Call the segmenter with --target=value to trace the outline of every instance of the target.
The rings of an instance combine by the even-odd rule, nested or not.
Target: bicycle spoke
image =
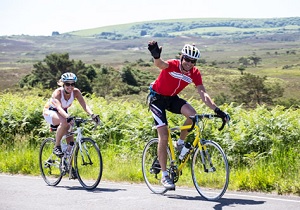
[[[75,165],[75,169],[77,172],[79,181],[83,187],[89,190],[91,190],[97,187],[100,181],[101,180],[103,167],[102,158],[100,151],[98,147],[93,140],[88,138],[84,138],[81,142],[81,150],[79,146],[77,146],[75,153],[75,159],[74,161]]]
[[[226,190],[228,185],[229,179],[229,171],[228,162],[226,157],[223,151],[220,146],[216,143],[212,141],[205,141],[205,145],[204,147],[205,151],[197,148],[193,157],[192,168],[192,175],[194,184],[196,188],[200,195],[201,195],[208,200],[217,200],[222,197]]]
[[[142,159],[142,169],[145,182],[150,190],[154,193],[158,194],[162,194],[166,192],[167,191],[165,187],[161,184],[161,170],[157,157],[157,155],[158,139],[154,138],[155,139],[150,140],[144,149]],[[170,165],[170,152],[168,148],[168,160],[167,165]]]
[[[52,153],[55,144],[55,140],[52,138],[46,138],[41,145],[39,157],[39,163],[41,174],[44,180],[47,184],[51,186],[55,186],[61,181],[62,177],[60,170],[60,165],[61,159]]]

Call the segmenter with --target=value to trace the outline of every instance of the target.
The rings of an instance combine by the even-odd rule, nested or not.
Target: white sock
[[[168,176],[170,174],[166,171],[162,171],[162,177]]]
[[[183,145],[184,144],[184,140],[178,139],[177,144],[179,145]]]

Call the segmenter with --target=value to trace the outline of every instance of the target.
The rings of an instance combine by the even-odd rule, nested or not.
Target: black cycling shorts
[[[152,113],[152,115],[154,119],[156,127],[160,127],[168,124],[166,116],[166,110],[176,114],[181,114],[181,107],[187,103],[184,99],[179,98],[176,94],[176,96],[153,96],[155,97],[153,101],[152,99],[150,105],[149,103],[149,108]]]

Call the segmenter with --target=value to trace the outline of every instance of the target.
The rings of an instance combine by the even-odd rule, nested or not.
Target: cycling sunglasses
[[[197,61],[197,59],[192,59],[187,56],[184,55],[183,58],[186,62],[192,62],[190,63],[195,64]]]
[[[75,83],[64,83],[65,86],[69,87],[70,86],[74,87],[75,85]]]

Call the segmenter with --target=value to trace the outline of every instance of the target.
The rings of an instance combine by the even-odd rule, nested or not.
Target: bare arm
[[[65,118],[68,118],[69,116],[63,108],[62,108],[60,100],[61,96],[61,91],[57,89],[57,90],[54,91],[52,95],[52,103],[56,108],[59,114]]]
[[[91,109],[86,103],[79,89],[75,90],[77,91],[74,90],[74,96],[78,101],[82,108],[83,108],[85,112],[91,116],[93,113]]]
[[[156,59],[154,59],[154,63],[156,67],[157,66],[159,69],[163,70],[161,69],[165,69],[169,67],[169,64],[165,61],[160,58]]]
[[[209,107],[213,110],[215,110],[217,107],[213,101],[210,97],[208,93],[206,91],[204,86],[203,85],[199,85],[196,87],[199,94],[203,102]]]

